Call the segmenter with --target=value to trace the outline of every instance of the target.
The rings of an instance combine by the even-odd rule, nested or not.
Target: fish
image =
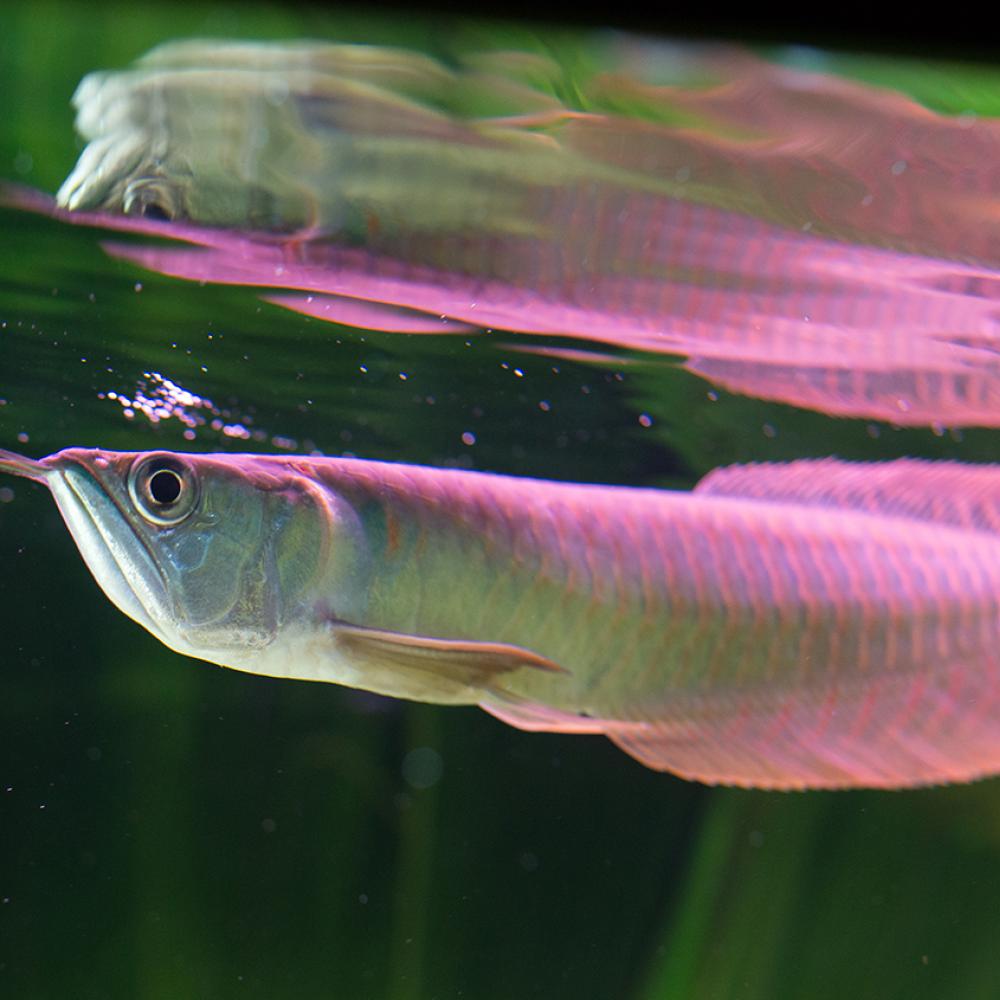
[[[991,167],[1000,138],[997,120],[935,113],[900,93],[762,58],[734,46],[672,44],[616,35],[579,37],[570,62],[527,52],[455,53],[445,61],[406,49],[308,42],[175,41],[157,47],[129,67],[88,74],[75,92],[76,129],[87,145],[46,212],[64,220],[169,237],[174,244],[104,243],[111,256],[183,280],[267,288],[266,301],[308,316],[378,331],[461,334],[482,328],[578,340],[671,359],[717,388],[841,416],[931,427],[996,426],[1000,420],[1000,364],[997,360],[1000,241]]]
[[[524,730],[604,735],[648,767],[697,781],[768,789],[895,788],[971,780],[1000,772],[1000,466],[908,460],[857,464],[829,459],[723,467],[710,472],[692,491],[555,482],[487,473],[333,457],[114,451],[70,447],[39,460],[0,450],[0,470],[46,485],[95,580],[114,604],[177,653],[253,674],[341,684],[399,698],[444,705],[475,705]]]
[[[386,249],[409,235],[415,261],[427,262],[418,241],[430,234],[460,235],[477,224],[486,236],[517,232],[553,238],[568,255],[583,241],[582,263],[612,240],[624,254],[656,238],[656,228],[644,220],[649,201],[624,206],[615,191],[657,194],[853,244],[996,267],[1000,262],[993,162],[1000,132],[996,117],[932,111],[904,92],[906,71],[893,88],[863,84],[826,52],[804,70],[795,52],[773,50],[766,58],[731,44],[685,44],[622,34],[580,35],[560,57],[557,52],[438,50],[443,59],[403,48],[301,41],[262,42],[192,39],[162,43],[127,67],[85,75],[73,95],[77,132],[86,145],[56,197],[63,208],[277,232],[365,232],[367,246],[377,237],[363,221],[378,216]],[[717,261],[715,281],[728,285],[735,251]],[[933,103],[966,107],[967,97],[938,91]],[[886,59],[879,75],[891,80],[900,68]]]

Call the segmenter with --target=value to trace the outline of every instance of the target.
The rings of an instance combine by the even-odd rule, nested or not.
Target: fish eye
[[[152,523],[165,526],[174,525],[186,518],[194,509],[198,496],[197,479],[191,467],[176,455],[156,454],[140,458],[133,466],[129,475],[128,490],[133,503],[143,517]]]
[[[177,215],[177,207],[171,189],[160,178],[152,179],[144,178],[130,183],[123,194],[123,210],[126,215],[161,221],[172,221]]]
[[[142,217],[159,221],[170,221],[171,217],[167,210],[157,202],[149,202],[142,205],[141,210]]]

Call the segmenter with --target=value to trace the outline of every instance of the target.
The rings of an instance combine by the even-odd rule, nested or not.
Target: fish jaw
[[[83,466],[74,462],[53,464],[48,483],[58,508],[88,568],[106,595],[116,607],[173,649],[182,652],[190,652],[178,632],[164,628],[162,624],[171,618],[170,594],[162,572],[114,499]]]
[[[240,664],[233,662],[233,649],[221,644],[217,647],[203,642],[193,642],[176,619],[169,582],[139,533],[134,530],[116,501],[84,466],[74,463],[54,464],[47,481],[62,517],[88,569],[111,603],[173,651],[209,662],[239,668]]]
[[[161,573],[119,507],[93,476],[75,457],[78,450],[70,449],[38,460],[0,449],[0,471],[41,483],[50,489],[58,509],[91,573],[113,604],[163,641],[171,645],[148,609],[166,607],[167,590]],[[126,576],[125,566],[133,566],[137,571]],[[125,552],[131,553],[132,559],[126,562]]]

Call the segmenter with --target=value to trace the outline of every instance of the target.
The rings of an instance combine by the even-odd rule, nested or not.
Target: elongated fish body
[[[103,452],[71,448],[38,462],[0,452],[0,469],[46,482],[89,567],[112,601],[175,650],[248,672],[341,683],[433,703],[477,704],[522,729],[604,733],[647,765],[705,781],[778,788],[910,785],[972,778],[1000,771],[1000,468],[906,461],[869,466],[827,461],[717,469],[692,493],[570,484],[344,459]]]
[[[571,338],[685,357],[688,370],[728,390],[825,412],[912,425],[999,425],[1000,389],[994,291],[1000,254],[1000,218],[993,201],[1000,123],[933,113],[903,95],[825,74],[801,72],[726,46],[670,46],[634,38],[593,36],[568,63],[530,52],[457,53],[445,63],[416,52],[367,46],[194,40],[160,46],[126,70],[88,74],[76,91],[77,129],[87,144],[52,204],[33,207],[79,223],[174,237],[174,245],[106,244],[105,251],[143,267],[189,280],[277,289],[266,300],[315,318],[396,332],[466,332],[469,326]],[[3,185],[0,200],[30,208],[28,199]]]

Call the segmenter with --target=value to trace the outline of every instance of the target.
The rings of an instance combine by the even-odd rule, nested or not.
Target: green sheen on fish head
[[[55,197],[65,209],[97,211],[163,220],[183,221],[205,226],[289,232],[316,221],[329,172],[324,154],[291,107],[271,99],[285,81],[282,76],[202,69],[178,71],[133,71],[91,74],[82,81],[74,97],[78,131],[89,142]]]
[[[0,461],[0,469],[46,481],[90,571],[114,604],[176,651],[223,663],[238,661],[241,653],[267,647],[286,622],[298,619],[322,599],[334,601],[339,615],[358,616],[366,593],[367,558],[360,521],[350,506],[281,459],[253,456],[193,455],[166,452],[124,453],[72,448],[17,469],[12,460]]]
[[[130,158],[130,143],[126,140],[122,145],[90,143],[57,195],[57,204],[72,211],[98,211],[133,217],[167,221],[188,222],[207,227],[245,229],[272,232],[293,232],[319,216],[319,195],[278,183],[270,185],[227,171],[227,163],[175,161],[167,159],[152,163],[147,158]]]
[[[162,220],[182,220],[191,217],[188,195],[192,183],[190,175],[182,169],[166,174],[162,162],[156,162],[149,156],[146,137],[141,133],[127,133],[103,137],[88,144],[56,195],[57,205],[72,211],[97,211]]]

